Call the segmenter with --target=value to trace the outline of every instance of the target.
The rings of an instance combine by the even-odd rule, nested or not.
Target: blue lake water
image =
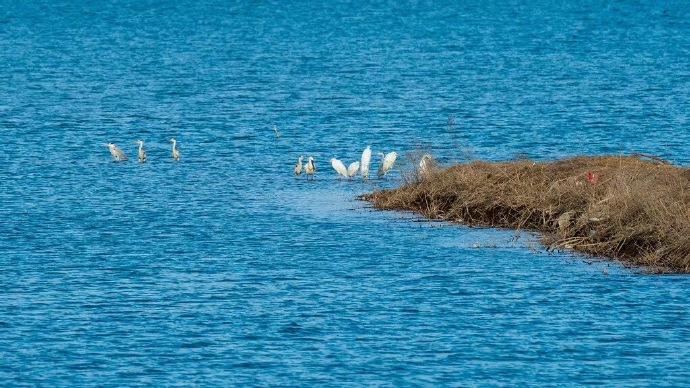
[[[7,385],[324,385],[496,385],[605,383],[617,386],[690,384],[690,281],[687,276],[652,276],[570,253],[546,253],[530,235],[423,222],[410,215],[374,211],[354,197],[379,188],[398,186],[411,154],[430,150],[444,165],[475,158],[504,161],[522,155],[541,161],[581,154],[649,153],[685,166],[690,163],[690,4],[686,2],[523,1],[371,3],[362,2],[304,2],[0,1],[0,381]],[[340,181],[327,163],[332,156],[353,162],[369,143],[375,151],[399,151],[399,165],[385,181]],[[298,155],[314,155],[319,170],[313,183],[291,176]],[[128,163],[112,163],[106,143],[115,142],[131,156]],[[136,161],[135,139],[145,140],[150,162],[141,166]],[[168,138],[177,137],[183,161],[171,162]],[[276,139],[271,126],[276,125],[283,136]]]

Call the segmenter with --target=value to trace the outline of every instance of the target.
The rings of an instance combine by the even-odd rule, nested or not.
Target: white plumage
[[[124,152],[116,145],[112,143],[108,143],[107,146],[114,160],[119,162],[120,161],[124,161],[128,160],[128,159]]]
[[[354,162],[350,164],[347,170],[347,176],[350,178],[354,177],[357,173],[359,169],[360,165],[360,162]]]
[[[367,146],[365,150],[363,152],[361,157],[361,161],[360,168],[363,179],[368,179],[369,174],[369,170],[371,159],[372,152],[370,146]]]
[[[301,175],[303,167],[302,166],[303,156],[299,156],[298,161],[294,168],[294,174],[297,176]]]
[[[419,164],[419,171],[418,169],[419,174],[422,178],[426,177],[431,171],[432,167],[433,167],[434,163],[433,157],[429,154],[424,154],[421,159],[421,160]]]
[[[394,165],[398,154],[395,152],[391,152],[383,156],[383,153],[381,153],[382,157],[382,162],[379,168],[377,173],[378,177],[382,177],[386,175],[390,171]]]
[[[333,168],[339,175],[346,177],[348,177],[348,173],[347,169],[343,163],[343,162],[338,159],[334,158],[333,157],[330,161]]]
[[[312,180],[313,179],[316,169],[313,157],[310,156],[305,166],[305,171],[307,175],[308,179],[311,175]]]
[[[146,151],[145,153],[144,147],[144,143],[142,140],[138,140],[137,142],[138,146],[138,159],[140,163],[142,163],[146,162],[147,158]]]
[[[176,147],[177,142],[176,139],[172,138],[171,137],[170,142],[172,142],[172,156],[175,161],[179,161],[180,159],[180,152]]]

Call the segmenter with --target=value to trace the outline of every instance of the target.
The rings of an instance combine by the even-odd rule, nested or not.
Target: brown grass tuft
[[[690,172],[642,154],[626,157],[582,157],[547,163],[535,163],[525,160],[503,163],[490,163],[477,161],[431,172],[422,179],[407,183],[398,189],[379,191],[361,197],[379,209],[415,211],[431,219],[451,221],[473,226],[497,227],[532,230],[543,232],[543,242],[550,248],[564,248],[615,259],[659,273],[690,273]]]

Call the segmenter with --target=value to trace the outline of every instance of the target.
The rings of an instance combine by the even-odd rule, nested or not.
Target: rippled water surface
[[[376,384],[535,384],[687,385],[690,381],[690,283],[686,276],[652,276],[576,255],[544,252],[533,236],[423,222],[405,214],[375,212],[354,197],[374,189],[399,185],[411,154],[430,150],[445,164],[476,158],[505,161],[522,155],[541,161],[579,154],[649,153],[683,165],[689,163],[690,49],[690,6],[685,2],[524,1],[371,3],[359,2],[306,2],[0,1],[0,341],[0,380],[8,385],[263,384],[267,385]],[[382,181],[339,181],[327,163],[333,155],[350,162],[369,144],[377,151],[397,150],[402,156],[391,176]],[[292,177],[292,167],[299,154],[315,156],[318,170],[314,182]],[[118,143],[131,157],[128,163],[112,163],[106,142]],[[134,161],[136,139],[145,140],[150,161],[142,166]],[[178,138],[183,161],[174,164],[169,157],[169,137]]]

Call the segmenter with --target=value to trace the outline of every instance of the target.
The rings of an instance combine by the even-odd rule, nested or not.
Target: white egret
[[[309,179],[310,175],[313,180],[314,176],[314,175],[316,171],[315,163],[314,162],[314,158],[310,156],[305,166],[305,171]]]
[[[347,176],[350,178],[354,177],[357,173],[359,169],[360,165],[360,162],[354,162],[350,164],[347,170]]]
[[[175,138],[171,138],[170,141],[172,144],[172,156],[175,161],[179,161],[180,159],[180,152],[176,147],[177,142]]]
[[[371,160],[371,156],[372,152],[370,146],[367,146],[365,150],[363,152],[361,157],[361,161],[360,168],[363,179],[368,179],[369,173],[369,168]]]
[[[429,154],[424,154],[421,159],[419,166],[418,172],[421,178],[422,177],[423,178],[427,176],[431,171],[435,164],[433,156]]]
[[[142,163],[146,162],[147,158],[146,152],[145,151],[143,147],[144,147],[144,142],[141,140],[137,140],[138,148],[138,159],[140,163]]]
[[[303,156],[299,156],[298,161],[294,168],[294,174],[297,176],[301,175],[302,171],[302,166]]]
[[[124,152],[116,145],[112,143],[108,143],[107,146],[114,160],[119,162],[128,160],[128,159]]]
[[[344,177],[348,177],[348,172],[346,167],[343,162],[333,157],[330,161],[333,168],[338,174],[344,176]]]
[[[386,175],[393,167],[397,158],[398,154],[395,152],[391,152],[387,154],[380,153],[378,154],[382,157],[382,161],[377,173],[378,177],[382,177]]]

